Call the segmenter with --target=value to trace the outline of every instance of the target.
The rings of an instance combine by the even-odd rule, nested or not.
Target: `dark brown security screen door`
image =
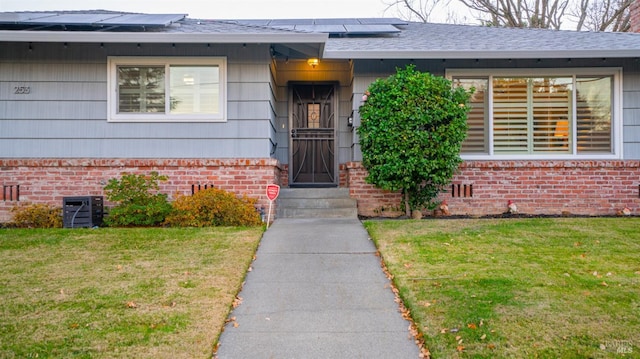
[[[335,184],[335,85],[322,84],[318,85],[292,85],[291,116],[291,143],[290,182],[292,186],[331,186]]]

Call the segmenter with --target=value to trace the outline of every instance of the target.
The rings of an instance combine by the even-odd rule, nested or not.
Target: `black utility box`
[[[75,197],[63,197],[63,224],[64,228],[89,228],[102,225],[103,217],[103,196],[79,196]]]

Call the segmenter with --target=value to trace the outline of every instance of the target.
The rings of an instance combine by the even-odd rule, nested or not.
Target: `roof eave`
[[[489,51],[485,50],[481,51],[330,51],[325,51],[324,58],[331,59],[540,59],[563,58],[627,58],[640,57],[640,49],[613,50],[607,49],[602,50],[582,50],[548,51],[533,50],[527,51]]]
[[[295,33],[273,34],[245,33],[174,33],[156,32],[152,33],[144,32],[122,32],[116,33],[100,32],[36,31],[38,32],[4,30],[0,30],[0,42],[43,42],[56,43],[60,42],[77,43],[228,43],[307,43],[324,44],[328,38],[328,34],[316,33]]]

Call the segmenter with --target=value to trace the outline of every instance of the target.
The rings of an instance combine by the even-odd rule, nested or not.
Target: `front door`
[[[301,187],[327,187],[336,185],[335,154],[335,115],[336,111],[335,94],[335,86],[331,84],[305,84],[291,86],[291,138],[290,147],[291,151],[290,172],[290,185]]]

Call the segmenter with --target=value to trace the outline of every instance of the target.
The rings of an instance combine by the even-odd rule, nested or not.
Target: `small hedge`
[[[63,224],[62,214],[62,210],[63,209],[46,204],[41,204],[24,203],[14,206],[11,210],[13,217],[13,221],[10,226],[18,228],[62,228]]]
[[[245,196],[238,198],[235,194],[216,188],[210,188],[196,193],[191,196],[184,195],[178,196],[172,204],[174,210],[166,217],[165,224],[170,226],[191,227],[220,226],[254,226],[262,224],[260,216],[255,207],[256,200]]]
[[[166,194],[159,192],[159,181],[167,181],[168,177],[160,175],[153,170],[149,175],[123,173],[121,179],[110,179],[108,183],[104,188],[107,200],[118,204],[109,210],[109,215],[103,220],[106,225],[114,227],[156,226],[161,224],[172,209]]]

